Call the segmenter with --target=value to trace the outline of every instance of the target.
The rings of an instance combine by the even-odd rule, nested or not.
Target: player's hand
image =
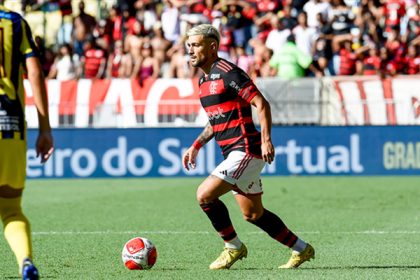
[[[183,165],[186,170],[190,170],[190,166],[193,169],[195,169],[196,165],[196,159],[198,152],[198,150],[192,146],[184,153],[183,158]]]
[[[37,157],[40,156],[41,158],[41,163],[45,162],[49,159],[52,154],[54,149],[53,144],[53,138],[50,131],[45,131],[47,132],[40,132],[37,139],[36,144],[36,149]]]
[[[273,145],[271,141],[265,141],[267,142],[263,142],[261,146],[262,154],[262,159],[269,164],[271,164],[274,160],[275,154],[275,150]]]

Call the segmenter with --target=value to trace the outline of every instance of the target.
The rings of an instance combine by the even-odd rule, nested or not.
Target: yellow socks
[[[0,216],[3,223],[4,233],[6,239],[11,249],[14,253],[19,266],[19,271],[21,271],[22,267],[23,260],[27,257],[32,258],[32,252],[30,226],[29,222],[22,212],[21,203],[21,197],[17,198],[0,198]]]

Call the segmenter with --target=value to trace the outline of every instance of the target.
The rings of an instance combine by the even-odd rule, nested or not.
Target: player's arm
[[[261,143],[262,157],[264,161],[270,164],[274,160],[275,152],[274,147],[272,143],[271,136],[271,129],[272,125],[271,110],[270,105],[267,100],[263,97],[261,93],[259,93],[254,96],[250,102],[252,105],[256,107],[257,111],[257,115],[260,123],[261,131]]]
[[[202,132],[194,142],[190,148],[184,153],[183,158],[183,164],[185,169],[189,170],[189,167],[195,168],[196,164],[195,160],[198,153],[201,147],[205,145],[208,142],[214,137],[214,134],[212,126],[208,123]]]
[[[51,133],[51,129],[49,121],[48,106],[45,82],[40,63],[37,57],[30,57],[26,59],[26,64],[28,75],[28,79],[31,85],[34,97],[35,104],[38,113],[39,133],[36,144],[37,157],[39,154],[41,157],[41,162],[46,162],[51,155],[53,151],[53,139]]]

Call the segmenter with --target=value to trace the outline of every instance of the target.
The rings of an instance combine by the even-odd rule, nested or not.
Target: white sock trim
[[[225,242],[225,247],[231,249],[238,249],[236,250],[240,249],[243,243],[241,241],[238,237],[235,237],[235,238],[229,241],[230,242]]]
[[[299,253],[300,253],[306,248],[307,244],[307,243],[302,240],[298,238],[296,242],[292,248],[295,251]]]

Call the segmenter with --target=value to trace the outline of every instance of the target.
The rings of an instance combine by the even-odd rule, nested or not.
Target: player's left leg
[[[218,258],[208,267],[211,269],[228,269],[238,260],[247,256],[247,248],[239,239],[231,221],[228,210],[224,203],[219,198],[219,197],[232,190],[232,185],[224,180],[213,175],[210,175],[199,187],[197,191],[197,199],[200,205],[200,206],[211,222],[213,226],[225,243],[225,248]]]
[[[292,255],[288,263],[287,263],[279,268],[296,268],[304,262],[314,258],[314,250],[312,246],[297,237],[284,223],[278,216],[263,207],[261,194],[247,195],[243,193],[235,193],[235,197],[240,207],[245,220],[257,226],[266,232],[272,238],[293,250]]]
[[[32,256],[32,250],[30,228],[30,223],[23,213],[21,206],[21,199],[22,189],[15,189],[8,186],[0,186],[0,217],[2,221],[4,230],[4,235],[11,249],[15,255],[19,268],[19,274],[23,274],[23,276],[30,274],[32,277],[23,279],[38,279],[38,272],[31,262]]]

